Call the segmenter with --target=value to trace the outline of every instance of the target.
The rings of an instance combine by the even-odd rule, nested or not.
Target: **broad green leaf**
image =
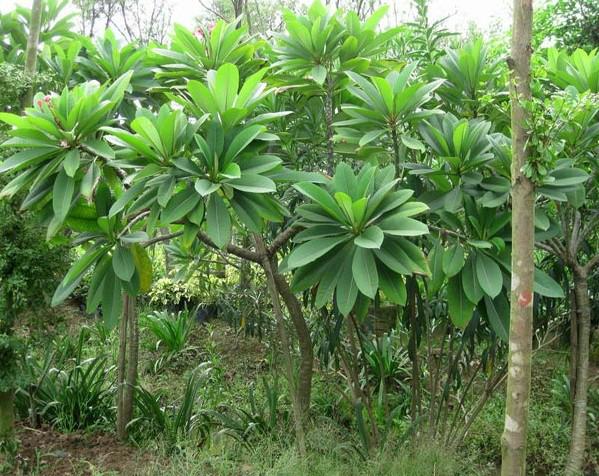
[[[352,274],[358,288],[363,294],[373,299],[375,296],[378,289],[378,285],[379,281],[377,269],[373,253],[368,249],[359,247],[355,249],[352,265]]]
[[[535,267],[534,274],[534,292],[546,297],[555,298],[565,298],[564,293],[562,287],[552,278],[548,274],[541,270]]]
[[[332,249],[348,239],[345,235],[340,237],[335,237],[316,239],[312,240],[297,247],[290,253],[288,260],[288,266],[291,269],[303,266],[314,261],[325,254]]]
[[[77,149],[71,149],[66,153],[65,158],[63,162],[63,167],[66,173],[70,177],[74,177],[80,165],[80,151]]]
[[[139,284],[139,289],[141,293],[147,293],[151,288],[153,271],[152,273],[152,263],[147,253],[143,247],[138,244],[132,244],[131,250],[136,269],[139,276],[140,283]]]
[[[358,295],[358,288],[352,273],[353,253],[348,253],[344,262],[341,268],[336,289],[336,303],[340,313],[345,316],[346,316],[352,311]]]
[[[486,296],[484,298],[485,307],[490,326],[498,337],[504,342],[508,342],[509,336],[510,313],[509,304],[507,300],[503,294],[500,294],[493,300]]]
[[[231,221],[228,210],[224,201],[218,194],[212,194],[208,202],[206,212],[206,216],[207,234],[218,247],[222,248],[230,242],[231,236]]]
[[[52,197],[53,209],[56,219],[60,223],[62,223],[66,217],[69,211],[73,197],[74,192],[75,182],[73,178],[68,176],[65,170],[63,168],[59,173],[54,183]]]
[[[494,260],[483,253],[479,252],[475,256],[476,268],[476,274],[478,282],[481,288],[486,294],[492,298],[495,298],[500,293],[503,286],[503,280],[501,270],[498,264]]]
[[[103,285],[102,294],[102,306],[103,316],[106,326],[110,329],[114,328],[122,311],[123,305],[123,300],[121,284],[112,267],[109,267],[106,272]]]
[[[469,301],[463,291],[461,280],[458,275],[449,279],[447,290],[448,309],[450,318],[453,324],[461,329],[465,329],[472,317],[474,309],[474,304]]]
[[[449,277],[452,277],[458,274],[463,267],[465,262],[464,249],[458,242],[445,250],[443,254],[442,267],[444,274]]]
[[[384,239],[384,234],[379,227],[375,226],[371,226],[366,229],[358,236],[354,239],[354,243],[358,246],[364,248],[373,248],[380,249]]]
[[[117,245],[113,252],[112,259],[113,270],[118,278],[124,281],[130,281],[135,271],[135,265],[132,254],[129,248]]]

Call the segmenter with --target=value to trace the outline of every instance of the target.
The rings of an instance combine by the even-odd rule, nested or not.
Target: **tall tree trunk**
[[[39,38],[41,26],[41,20],[42,0],[33,0],[31,15],[31,22],[29,26],[29,34],[27,43],[25,63],[25,72],[31,80],[36,72]],[[22,110],[26,107],[30,107],[32,103],[33,91],[33,83],[24,96],[22,103]]]
[[[572,427],[572,434],[568,462],[564,473],[568,476],[572,476],[582,474],[586,444],[587,404],[590,336],[591,312],[586,270],[577,265],[574,270],[574,281],[577,307],[578,333],[578,347],[576,381]]]
[[[298,383],[295,378],[291,350],[291,342],[286,327],[279,294],[275,279],[275,271],[271,260],[267,253],[265,245],[261,236],[255,233],[254,238],[257,252],[262,256],[262,266],[267,279],[267,285],[271,299],[273,310],[277,325],[288,383],[290,387],[293,413],[297,442],[299,451],[302,456],[306,455],[304,424],[304,414],[298,393]]]
[[[576,298],[576,291],[574,289],[570,291],[570,359],[569,372],[570,394],[570,398],[571,402],[574,402],[576,391],[577,361],[578,363],[578,326]]]
[[[333,126],[334,114],[334,85],[331,73],[327,73],[326,81],[325,102],[325,116],[326,130],[327,152],[327,172],[332,175],[334,168],[334,144],[333,140],[334,132]]]
[[[300,363],[298,379],[298,397],[302,409],[303,415],[307,415],[310,407],[313,368],[314,360],[313,351],[313,347],[309,329],[303,314],[301,304],[296,297],[291,291],[287,282],[283,276],[276,271],[274,276],[277,288],[287,308],[297,335],[300,353]]]
[[[14,436],[14,390],[0,391],[0,443],[12,440]]]
[[[409,349],[409,355],[412,362],[411,389],[412,389],[411,410],[411,419],[414,424],[419,417],[420,403],[420,369],[418,351],[418,333],[417,312],[416,301],[417,283],[415,277],[409,277],[407,282],[408,304],[406,311],[408,312],[410,330]]]
[[[531,374],[533,298],[534,263],[533,255],[534,245],[534,184],[522,174],[522,168],[527,162],[529,153],[527,146],[529,135],[526,123],[528,114],[523,103],[531,97],[530,82],[530,71],[532,24],[532,0],[514,0],[513,8],[512,56],[509,60],[511,75],[510,93],[511,99],[512,153],[512,262],[509,344],[507,390],[504,431],[502,437],[502,476],[524,476],[526,465],[526,444]]]
[[[127,295],[128,303],[127,309],[128,315],[128,324],[127,361],[127,372],[126,383],[124,389],[123,414],[125,428],[133,418],[133,412],[135,391],[135,387],[137,383],[138,366],[139,346],[139,324],[136,309],[136,297]]]
[[[128,295],[125,294],[122,314],[119,329],[119,344],[117,364],[117,435],[120,440],[125,440],[127,436],[127,431],[126,427],[127,423],[125,405],[125,391],[127,372],[127,340],[128,321],[129,313],[128,309],[130,301]]]

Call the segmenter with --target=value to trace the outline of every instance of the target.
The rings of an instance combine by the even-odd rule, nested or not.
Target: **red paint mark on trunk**
[[[529,291],[522,291],[519,295],[518,300],[518,304],[522,307],[526,307],[530,305],[532,301],[533,297],[532,293]]]

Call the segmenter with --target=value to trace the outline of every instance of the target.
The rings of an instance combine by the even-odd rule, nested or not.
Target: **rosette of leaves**
[[[262,120],[272,120],[268,114],[245,120],[265,88],[256,76],[239,89],[237,68],[233,65],[224,65],[216,72],[208,72],[208,87],[191,81],[189,89],[192,100],[202,101],[200,105],[190,104],[202,116],[192,124],[181,111],[173,111],[164,105],[157,116],[142,110],[131,124],[134,133],[114,128],[105,129],[112,135],[111,140],[124,147],[122,165],[139,169],[132,181],[132,186],[116,203],[110,211],[111,216],[123,210],[129,215],[145,210],[150,210],[148,220],[150,231],[155,224],[184,224],[183,242],[191,244],[202,227],[217,246],[222,247],[229,243],[233,223],[231,215],[253,231],[258,232],[262,227],[264,220],[281,221],[287,212],[280,204],[269,195],[277,190],[272,174],[281,172],[281,159],[266,152],[269,144],[278,137],[269,133]]]
[[[570,56],[566,51],[549,48],[547,56],[546,67],[549,79],[558,87],[562,89],[572,86],[580,93],[587,91],[595,93],[599,93],[599,53],[596,49],[589,52],[577,48]]]
[[[454,325],[464,328],[469,324],[476,309],[484,317],[497,336],[507,341],[509,330],[509,307],[508,298],[511,267],[511,232],[510,227],[511,215],[509,211],[496,208],[484,208],[470,195],[464,195],[463,203],[464,207],[463,213],[451,213],[443,210],[437,213],[442,226],[438,238],[433,240],[433,245],[428,257],[431,268],[431,276],[428,289],[429,293],[436,293],[447,281],[447,299],[449,316]],[[534,291],[544,296],[558,298],[564,296],[561,287],[545,273],[536,268],[535,275]]]
[[[220,20],[216,23],[212,29],[204,28],[199,28],[193,33],[181,25],[175,24],[170,49],[155,48],[151,51],[150,60],[160,68],[156,75],[156,79],[167,88],[178,87],[183,87],[189,79],[204,81],[209,70],[215,70],[228,63],[238,65],[244,78],[256,70],[261,61],[255,57],[256,50],[262,44],[249,37],[246,26],[239,26],[240,19],[230,23]]]
[[[429,270],[427,262],[420,248],[409,238],[429,233],[427,226],[412,217],[429,209],[424,203],[409,201],[414,191],[397,189],[398,179],[394,179],[394,167],[380,169],[366,164],[356,176],[348,165],[340,164],[337,168],[334,177],[324,186],[303,182],[293,187],[312,202],[298,207],[296,225],[304,229],[294,239],[296,245],[286,261],[287,268],[295,270],[292,282],[293,289],[298,292],[317,286],[315,302],[318,307],[325,305],[334,295],[336,304],[340,312],[346,315],[356,308],[360,314],[380,290],[389,301],[404,305],[406,298],[406,290],[403,276],[416,274],[429,275]]]
[[[438,90],[439,95],[443,98],[449,110],[471,117],[485,104],[481,99],[489,90],[493,90],[494,97],[489,99],[496,101],[502,98],[507,99],[507,90],[499,92],[494,83],[501,74],[500,67],[503,60],[499,57],[492,59],[487,48],[481,39],[477,39],[458,49],[448,49],[443,57],[439,59],[437,64],[429,68],[429,73],[434,77],[440,77],[446,80]]]
[[[381,52],[387,42],[399,32],[398,27],[382,33],[376,31],[377,26],[387,11],[387,7],[380,8],[362,23],[355,12],[349,12],[344,18],[336,11],[327,8],[317,0],[312,3],[305,16],[299,16],[286,9],[283,15],[287,31],[277,35],[277,44],[273,47],[274,59],[272,67],[279,72],[313,80],[317,85],[322,86],[330,74],[346,70],[364,71],[369,67],[371,58]]]
[[[109,212],[116,199],[117,194],[121,194],[120,186],[113,188],[105,182],[101,182],[95,191],[93,202],[89,203],[81,198],[69,212],[66,223],[70,230],[76,233],[72,244],[82,246],[84,252],[71,267],[56,290],[52,299],[52,305],[57,305],[66,299],[80,283],[84,276],[91,275],[86,304],[87,312],[92,314],[101,303],[103,317],[108,327],[114,326],[122,311],[124,293],[134,296],[147,292],[150,288],[152,280],[152,264],[143,246],[144,242],[148,240],[148,236],[139,222],[127,222],[123,214],[109,216]]]
[[[384,136],[393,143],[394,153],[398,155],[399,140],[405,146],[411,149],[424,150],[424,146],[419,140],[406,133],[408,123],[429,117],[439,111],[422,109],[423,105],[431,99],[435,90],[442,84],[443,80],[439,80],[429,83],[410,81],[418,64],[412,62],[400,71],[392,71],[385,77],[374,77],[366,78],[354,72],[346,73],[353,83],[346,88],[356,100],[357,104],[343,104],[342,109],[349,119],[335,123],[338,142],[349,142],[351,151],[355,150],[356,143],[361,149]]]
[[[104,175],[110,180],[116,180],[116,173],[110,163],[115,156],[113,150],[104,139],[99,128],[116,122],[115,113],[121,102],[131,74],[127,73],[109,85],[100,85],[96,82],[85,83],[71,90],[65,88],[59,96],[36,95],[33,108],[27,108],[25,116],[0,112],[0,120],[14,127],[7,133],[12,137],[3,143],[2,147],[19,150],[0,164],[0,174],[9,172],[15,176],[4,188],[0,195],[10,197],[24,189],[30,190],[23,200],[23,208],[39,207],[43,209],[50,218],[47,237],[52,237],[60,228],[79,196],[91,198],[100,174]]]
[[[266,88],[267,84],[262,81],[267,69],[261,69],[247,78],[240,85],[240,76],[238,68],[232,64],[225,64],[217,70],[208,71],[205,83],[194,80],[189,81],[185,90],[179,96],[168,92],[166,96],[180,104],[189,112],[199,118],[210,117],[220,123],[226,130],[238,125],[242,122],[246,125],[267,123],[290,113],[286,111],[265,113],[249,118],[256,108],[260,106],[266,97],[274,91]]]
[[[157,86],[158,82],[154,78],[154,73],[147,60],[147,48],[131,43],[121,47],[112,30],[106,30],[103,37],[98,38],[95,42],[88,38],[82,38],[84,49],[83,53],[76,57],[77,68],[76,75],[86,81],[94,79],[103,83],[110,83],[124,74],[130,71],[131,75],[130,80],[120,112],[128,117],[134,117],[134,111],[139,107],[133,101],[148,102],[148,91]]]
[[[410,174],[424,176],[435,185],[435,206],[430,208],[442,207],[451,212],[455,212],[461,207],[463,194],[466,188],[480,185],[484,178],[483,171],[493,159],[492,144],[489,138],[490,123],[479,119],[459,119],[449,112],[442,116],[434,116],[421,122],[419,129],[420,134],[432,151],[431,160],[426,164],[415,164],[411,166]]]

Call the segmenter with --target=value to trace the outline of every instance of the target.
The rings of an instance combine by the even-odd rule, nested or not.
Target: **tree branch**
[[[299,227],[292,225],[275,237],[271,244],[267,249],[267,255],[270,257],[274,256],[284,245],[298,233],[302,230]]]

